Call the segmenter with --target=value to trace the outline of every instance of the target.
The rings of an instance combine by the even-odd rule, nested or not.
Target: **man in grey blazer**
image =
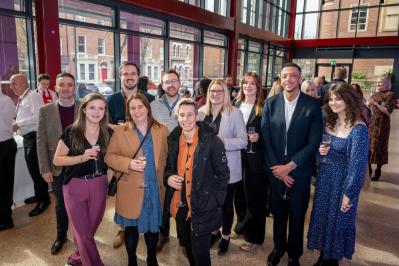
[[[44,180],[52,185],[52,189],[55,195],[56,201],[57,237],[51,248],[51,253],[54,255],[58,253],[67,239],[68,219],[65,208],[62,188],[63,184],[63,179],[61,175],[62,167],[57,167],[53,165],[53,159],[59,139],[64,129],[73,123],[79,108],[80,102],[75,99],[76,86],[75,85],[75,79],[72,74],[64,72],[57,75],[56,82],[56,92],[58,93],[59,99],[55,102],[42,106],[39,111],[39,119],[37,131],[37,148],[40,172]]]

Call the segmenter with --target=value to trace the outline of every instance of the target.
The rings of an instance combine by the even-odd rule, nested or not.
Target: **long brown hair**
[[[250,77],[253,78],[256,84],[257,91],[256,92],[256,99],[255,103],[256,109],[256,116],[261,116],[263,111],[264,103],[264,98],[262,86],[260,77],[254,72],[247,72],[243,77],[241,80],[240,85],[240,90],[237,97],[238,100],[243,102],[245,99],[245,95],[243,91],[243,87],[245,80],[245,79]]]
[[[146,108],[147,110],[147,116],[148,128],[154,125],[155,125],[159,127],[162,125],[157,121],[155,120],[152,114],[151,107],[149,102],[145,95],[141,93],[133,93],[128,99],[126,102],[125,109],[127,126],[132,126],[130,127],[135,128],[136,126],[130,113],[129,106],[131,101],[135,99],[141,101]],[[125,127],[126,131],[127,127]]]
[[[346,83],[333,84],[328,93],[327,98],[328,100],[333,93],[338,97],[342,98],[346,105],[346,113],[345,124],[353,127],[357,121],[361,121],[365,122],[363,115],[366,111],[366,107],[356,92],[352,89],[350,85]],[[332,111],[328,103],[325,104],[326,116],[326,126],[331,130],[335,129],[336,122],[338,115]]]
[[[99,143],[101,146],[101,152],[105,153],[107,147],[110,139],[110,134],[108,126],[109,125],[108,110],[107,103],[103,95],[96,92],[94,92],[87,95],[82,99],[80,107],[79,106],[78,116],[76,120],[72,125],[71,131],[71,135],[72,149],[79,152],[84,152],[85,148],[84,145],[85,139],[86,121],[86,117],[85,110],[89,102],[96,100],[102,100],[105,104],[105,111],[104,116],[99,123]]]

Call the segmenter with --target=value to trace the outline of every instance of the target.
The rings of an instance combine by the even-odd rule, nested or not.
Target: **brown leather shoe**
[[[164,245],[168,242],[169,242],[169,236],[164,236],[161,234],[160,234],[157,245],[157,252],[160,252],[163,248]]]
[[[119,230],[113,241],[113,248],[118,248],[124,243],[125,233],[123,230]]]

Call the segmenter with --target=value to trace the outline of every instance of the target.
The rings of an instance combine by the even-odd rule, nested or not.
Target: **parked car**
[[[98,88],[99,93],[100,93],[107,98],[113,93],[113,89],[106,84],[102,83],[98,83],[94,85]]]
[[[86,96],[88,94],[92,92],[99,92],[99,89],[92,83],[80,83],[78,84],[78,88],[77,95],[78,93],[78,98],[82,98]]]
[[[80,83],[78,86],[78,97],[81,98],[85,97],[88,94],[92,92],[97,92],[101,94],[105,97],[108,98],[113,92],[112,88],[105,84],[101,83],[95,83],[97,84],[91,83]]]

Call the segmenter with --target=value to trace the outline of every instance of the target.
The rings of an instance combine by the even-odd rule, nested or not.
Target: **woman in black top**
[[[103,265],[94,240],[94,236],[97,229],[102,220],[105,209],[107,185],[107,177],[106,175],[107,167],[104,161],[104,157],[111,134],[108,124],[107,107],[105,98],[101,95],[97,93],[91,93],[84,97],[80,106],[77,120],[69,127],[65,129],[59,141],[53,162],[57,166],[65,166],[61,175],[64,179],[64,184],[63,189],[65,204],[77,249],[68,259],[67,265]]]
[[[244,251],[250,251],[263,244],[265,236],[266,217],[267,205],[267,190],[268,184],[263,165],[264,157],[262,146],[261,125],[262,114],[264,103],[263,92],[259,76],[253,72],[247,72],[241,80],[241,88],[238,95],[236,105],[243,114],[248,134],[248,147],[242,150],[241,154],[243,171],[243,195],[237,191],[236,198],[237,223],[235,231],[244,234],[245,241],[239,248]],[[242,197],[237,196],[242,195]]]

